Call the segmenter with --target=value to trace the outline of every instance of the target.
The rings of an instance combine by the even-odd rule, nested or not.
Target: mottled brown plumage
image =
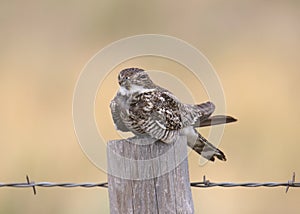
[[[165,89],[154,84],[147,74],[143,69],[135,68],[129,68],[121,71],[118,77],[120,88],[116,96],[111,102],[111,111],[113,119],[117,129],[126,132],[131,131],[136,135],[147,135],[155,139],[160,140],[166,143],[172,143],[176,141],[181,134],[187,137],[188,144],[191,148],[204,157],[213,161],[216,157],[221,160],[226,160],[224,153],[215,147],[196,131],[195,127],[199,127],[237,121],[234,118],[222,115],[216,116],[211,116],[215,108],[214,104],[210,102],[203,103],[199,105],[193,105],[181,103],[172,93]]]

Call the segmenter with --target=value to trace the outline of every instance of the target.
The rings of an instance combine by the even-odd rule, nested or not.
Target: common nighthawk
[[[113,120],[117,129],[124,132],[131,132],[138,136],[148,136],[166,143],[172,143],[176,141],[180,135],[185,135],[189,146],[195,151],[207,159],[213,161],[217,158],[224,161],[226,160],[224,153],[206,140],[195,128],[200,127],[228,123],[236,121],[233,117],[221,115],[211,116],[215,108],[213,102],[208,102],[194,105],[181,103],[171,92],[155,84],[144,70],[139,68],[128,68],[123,70],[119,73],[118,80],[120,86],[119,90],[110,105]]]

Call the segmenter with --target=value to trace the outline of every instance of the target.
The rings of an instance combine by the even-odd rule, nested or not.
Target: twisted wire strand
[[[222,182],[218,183],[214,182],[192,182],[190,183],[192,187],[206,188],[215,187],[288,187],[286,186],[293,187],[300,187],[300,183],[278,183],[274,182],[256,183],[252,182],[244,183]],[[0,188],[3,187],[25,188],[36,187],[57,187],[70,188],[79,187],[86,188],[101,187],[105,188],[109,187],[107,182],[101,183],[62,183],[42,182],[38,182],[36,183],[32,182],[30,183],[0,183]]]
[[[204,175],[203,177],[203,181],[199,182],[192,182],[190,183],[191,187],[203,188],[218,187],[247,187],[251,188],[260,187],[286,187],[286,192],[288,192],[289,188],[292,187],[300,187],[300,183],[299,182],[295,182],[295,173],[293,173],[292,179],[287,182],[265,182],[261,183],[255,182],[235,183],[231,182],[212,182],[208,181]],[[33,191],[35,195],[36,193],[36,187],[51,187],[70,188],[74,188],[78,187],[85,188],[97,188],[95,187],[104,188],[108,188],[108,184],[107,182],[97,183],[72,183],[68,182],[64,183],[42,182],[31,182],[28,176],[26,176],[26,179],[27,183],[0,183],[0,189],[1,187],[24,188],[33,188]]]
[[[101,183],[61,183],[43,182],[34,183],[36,182],[31,182],[29,183],[0,183],[0,187],[10,187],[21,188],[40,187],[60,187],[67,188],[80,187],[87,188],[100,187],[107,188],[108,183],[107,182]]]
[[[286,186],[293,187],[300,187],[300,183],[278,183],[274,182],[256,183],[252,182],[246,183],[240,183],[224,182],[220,183],[208,182],[210,183],[202,182],[192,182],[191,185],[193,187],[199,187],[203,188],[214,187],[281,187],[288,187]]]

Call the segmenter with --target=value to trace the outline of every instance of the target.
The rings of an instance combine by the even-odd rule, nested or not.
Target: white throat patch
[[[153,89],[147,89],[141,86],[136,85],[132,85],[130,89],[128,90],[124,87],[121,86],[119,89],[119,93],[124,96],[128,96],[132,95],[132,94],[137,92],[142,93],[148,92],[151,91],[155,90]]]

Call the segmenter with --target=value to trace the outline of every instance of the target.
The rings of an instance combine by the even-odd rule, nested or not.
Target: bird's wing
[[[117,95],[111,102],[110,105],[111,114],[113,119],[113,121],[115,125],[116,129],[121,131],[126,132],[130,131],[125,125],[122,120],[121,115],[121,106],[120,106],[122,101],[120,97],[120,96]]]
[[[143,134],[145,133],[149,135],[154,138],[159,139],[167,143],[170,143],[177,139],[180,130],[186,127],[194,124],[201,115],[201,113],[197,107],[192,105],[187,105],[180,103],[176,97],[167,91],[154,90],[147,92],[138,94],[133,97],[129,109],[129,119],[124,121],[125,124],[137,133]]]
[[[237,121],[236,119],[230,116],[224,115],[219,115],[211,116],[215,109],[215,105],[213,103],[208,101],[204,103],[196,105],[200,109],[202,116],[197,119],[197,121],[192,125],[195,127],[202,127],[216,125],[234,122]]]
[[[206,119],[211,116],[211,115],[214,111],[215,110],[215,106],[212,102],[208,101],[207,102],[196,105],[199,109],[202,114],[202,115],[199,119],[202,121]]]
[[[203,121],[207,120],[211,115],[214,111],[215,109],[215,105],[211,102],[209,101],[207,102],[195,105],[197,108],[198,106],[199,111],[201,112],[201,116],[197,118],[197,119],[193,125],[195,127],[200,127]]]

